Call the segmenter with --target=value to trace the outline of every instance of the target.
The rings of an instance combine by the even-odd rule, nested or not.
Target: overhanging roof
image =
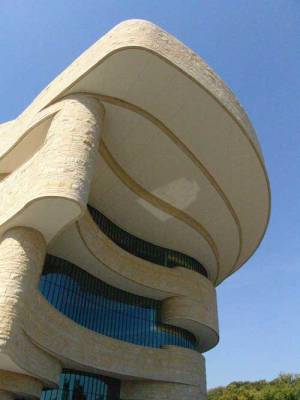
[[[106,111],[105,128],[101,141],[96,173],[92,187],[90,202],[117,224],[137,236],[156,244],[175,249],[192,256],[202,262],[209,271],[211,279],[218,283],[240,267],[255,250],[263,237],[268,222],[270,209],[270,196],[268,180],[256,135],[245,113],[233,95],[224,84],[199,57],[170,35],[148,21],[130,20],[120,24],[93,45],[45,89],[17,120],[0,126],[0,173],[9,173],[34,152],[43,141],[48,128],[47,124],[34,123],[38,113],[57,100],[73,93],[85,92],[93,94],[103,101]]]

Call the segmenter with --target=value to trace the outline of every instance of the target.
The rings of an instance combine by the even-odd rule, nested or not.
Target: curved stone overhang
[[[255,250],[262,238],[268,222],[270,209],[270,194],[268,180],[259,146],[253,129],[245,113],[232,94],[223,83],[199,57],[174,38],[149,22],[133,20],[120,24],[91,47],[46,88],[17,120],[0,125],[0,173],[3,178],[0,186],[5,190],[5,174],[12,172],[31,157],[43,144],[52,118],[60,108],[56,101],[74,93],[89,93],[101,101],[105,108],[105,123],[104,132],[101,136],[96,172],[92,183],[89,202],[119,226],[148,241],[183,252],[199,260],[208,270],[210,279],[217,284],[241,266]]]
[[[205,362],[203,356],[196,351],[175,346],[165,346],[161,348],[147,348],[107,337],[86,329],[67,318],[48,303],[38,292],[30,310],[37,317],[30,324],[24,323],[26,332],[34,344],[59,360],[65,368],[77,368],[82,371],[105,375],[123,379],[145,379],[178,383],[199,386],[205,386],[203,370]]]
[[[216,346],[219,340],[219,329],[218,325],[216,291],[212,283],[205,277],[197,272],[181,267],[166,268],[134,256],[121,248],[108,238],[98,227],[87,212],[84,217],[61,233],[48,249],[49,253],[76,265],[95,277],[114,287],[142,296],[162,301],[162,322],[182,328],[194,334],[197,340],[197,350],[203,353]]]

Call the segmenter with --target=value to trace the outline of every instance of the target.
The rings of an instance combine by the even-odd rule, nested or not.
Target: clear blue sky
[[[259,249],[246,266],[219,287],[218,294],[221,340],[215,349],[206,354],[208,383],[209,387],[225,384],[235,380],[271,379],[281,372],[300,372],[300,190],[300,0],[117,0],[0,0],[0,122],[16,117],[51,80],[106,31],[122,20],[132,18],[141,18],[151,20],[173,34],[203,57],[234,91],[247,111],[257,131],[264,154],[272,188],[272,215],[268,231]]]

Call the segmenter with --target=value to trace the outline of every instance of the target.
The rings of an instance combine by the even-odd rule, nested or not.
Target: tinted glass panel
[[[194,348],[196,343],[194,336],[183,329],[168,325],[164,325],[160,321],[161,302],[159,301],[135,295],[113,287],[97,279],[80,268],[64,260],[48,255],[46,259],[42,276],[40,282],[40,291],[54,307],[80,325],[104,335],[143,346],[158,347],[165,345],[174,345],[189,348]]]
[[[120,388],[120,382],[116,379],[106,377],[99,375],[89,374],[77,371],[68,370],[64,370],[60,376],[60,380],[58,389],[45,389],[42,393],[41,400],[119,400]]]
[[[207,273],[204,267],[197,261],[191,257],[170,249],[166,249],[150,243],[136,237],[124,230],[120,228],[97,210],[91,206],[87,206],[94,221],[103,232],[120,247],[130,253],[138,257],[162,266],[170,267],[179,266],[195,271],[207,277]]]

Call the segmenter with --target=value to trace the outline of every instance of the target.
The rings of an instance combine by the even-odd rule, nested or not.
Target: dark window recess
[[[108,377],[70,370],[63,370],[60,376],[59,388],[55,389],[44,389],[41,396],[41,400],[120,400],[120,382],[119,380]]]
[[[197,272],[207,277],[207,272],[201,264],[193,258],[174,250],[164,248],[145,241],[134,236],[116,225],[96,209],[88,205],[89,211],[94,221],[103,232],[107,236],[120,247],[130,253],[138,257],[159,265],[165,266],[171,268],[176,266],[180,266]]]
[[[129,293],[111,286],[99,280],[80,268],[67,261],[53,256],[47,255],[42,275],[40,281],[40,291],[49,302],[62,313],[80,325],[104,335],[139,345],[158,348],[163,345],[172,345],[194,349],[196,344],[196,339],[192,334],[185,330],[174,326],[162,324],[160,320],[161,302]]]

